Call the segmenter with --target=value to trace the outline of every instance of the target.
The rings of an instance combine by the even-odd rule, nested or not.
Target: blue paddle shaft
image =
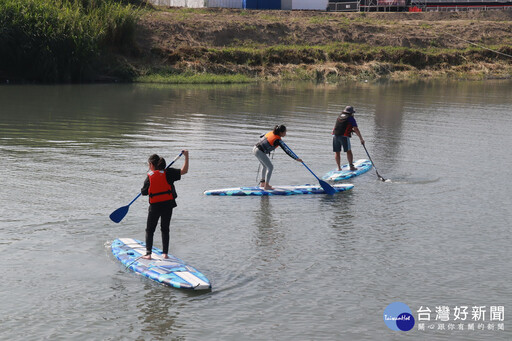
[[[302,163],[315,177],[316,178],[320,181],[320,180],[312,170],[303,162]]]
[[[141,193],[140,193],[127,205],[129,206],[141,196]]]
[[[377,169],[371,158],[367,149],[365,145],[363,143],[363,146],[367,155],[369,159],[372,164],[372,165],[375,170],[376,174],[381,181],[385,181],[385,179],[379,174]]]
[[[181,151],[179,155],[176,157],[175,158],[166,168],[166,169],[168,168],[173,164],[175,164],[173,163],[183,155],[183,151]]]
[[[319,179],[313,171],[302,161],[302,163],[306,168],[309,172],[311,172],[319,182],[320,186],[323,188],[326,193],[331,195],[337,192],[335,189],[326,182]],[[289,150],[292,155],[297,159],[298,159],[298,156],[281,140],[282,145]]]

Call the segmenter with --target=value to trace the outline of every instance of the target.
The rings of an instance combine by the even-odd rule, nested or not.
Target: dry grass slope
[[[304,11],[258,11],[215,9],[166,9],[160,8],[144,13],[136,37],[137,45],[132,54],[126,57],[132,68],[149,79],[152,74],[158,74],[160,80],[178,75],[242,75],[252,79],[276,81],[283,80],[312,80],[320,82],[335,82],[349,80],[389,79],[394,80],[443,77],[471,79],[510,78],[512,74],[512,11],[441,13],[331,13]]]

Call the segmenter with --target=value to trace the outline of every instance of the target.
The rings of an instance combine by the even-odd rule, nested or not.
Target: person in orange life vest
[[[161,226],[163,258],[168,258],[169,244],[169,230],[173,209],[177,205],[175,200],[177,196],[174,186],[174,182],[180,180],[182,175],[188,173],[189,163],[189,154],[187,150],[184,150],[185,161],[181,169],[169,168],[166,169],[166,163],[165,159],[160,157],[156,154],[151,155],[148,160],[149,168],[148,175],[141,190],[141,195],[149,195],[149,205],[147,222],[145,238],[146,242],[146,255],[141,258],[151,259],[154,233],[159,219]]]
[[[359,130],[355,119],[352,115],[356,112],[352,106],[346,106],[342,113],[338,116],[332,133],[333,135],[333,151],[335,154],[335,159],[337,166],[337,170],[341,171],[340,157],[341,147],[343,147],[343,151],[347,153],[347,159],[351,170],[358,170],[353,164],[353,154],[351,150],[350,138],[353,131],[360,139],[361,144],[364,146],[365,142]]]
[[[279,146],[285,151],[285,153],[297,161],[302,163],[302,160],[294,155],[286,146],[281,143],[281,138],[285,136],[287,131],[285,125],[276,125],[274,129],[261,137],[260,141],[254,146],[253,151],[254,154],[258,159],[263,167],[262,172],[262,178],[259,186],[266,190],[270,190],[275,189],[269,184],[273,169],[273,165],[268,155]]]

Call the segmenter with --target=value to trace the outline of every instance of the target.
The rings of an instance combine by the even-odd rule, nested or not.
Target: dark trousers
[[[167,254],[169,250],[169,239],[170,223],[172,215],[173,207],[170,201],[165,202],[150,204],[148,211],[147,225],[145,239],[146,237],[146,244],[147,254],[151,254],[152,252],[154,232],[155,232],[159,219],[160,219],[162,239],[162,243],[163,253]]]

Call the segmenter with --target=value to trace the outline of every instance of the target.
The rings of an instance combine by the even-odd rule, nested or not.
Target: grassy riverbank
[[[40,0],[0,0],[0,49],[8,52],[0,56],[0,79],[14,79],[53,82],[84,81],[131,81],[165,83],[240,83],[260,81],[306,80],[320,82],[368,81],[385,79],[400,80],[435,78],[480,79],[512,77],[512,11],[463,12],[453,13],[332,13],[309,11],[266,11],[219,9],[176,9],[140,7],[141,1],[91,0],[60,1]]]
[[[215,75],[219,77],[238,75],[244,76],[243,81],[254,80],[276,81],[289,80],[308,80],[318,82],[368,81],[385,79],[398,80],[437,78],[472,79],[512,78],[512,13],[507,11],[443,13],[331,13],[307,11],[258,11],[207,9],[160,9],[146,12],[141,18],[141,28],[138,32],[136,39],[140,52],[138,60],[132,58],[133,66],[141,75],[158,74],[159,81],[174,83],[177,75],[192,74],[196,77]],[[144,81],[147,76],[138,79]]]

